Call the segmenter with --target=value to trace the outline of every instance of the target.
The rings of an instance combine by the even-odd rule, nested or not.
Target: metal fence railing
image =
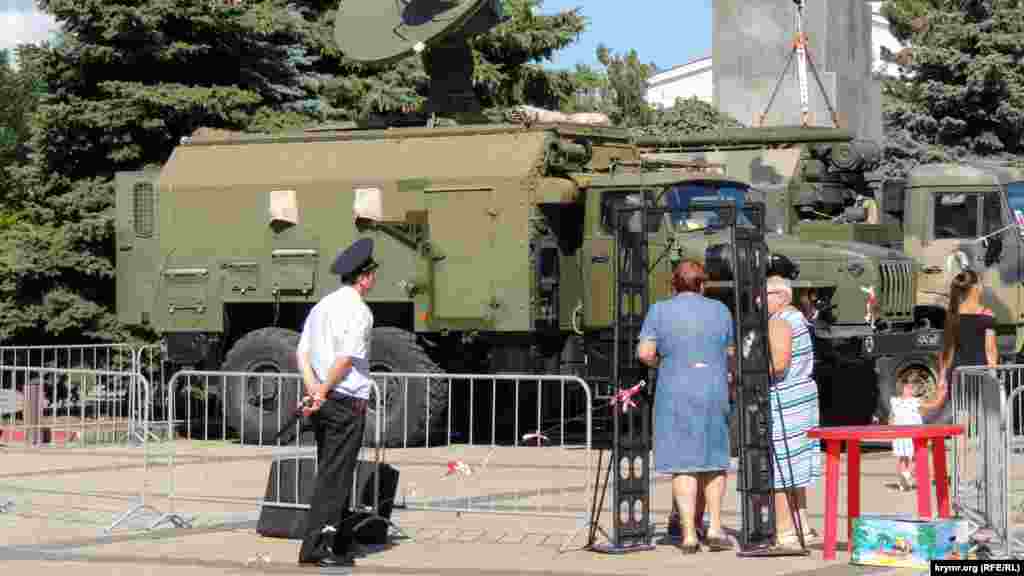
[[[410,509],[464,512],[509,512],[522,514],[579,516],[589,511],[587,496],[592,485],[591,444],[591,391],[585,382],[572,376],[375,373],[361,461],[387,463],[401,468],[400,505]],[[188,443],[177,446],[174,457],[181,461],[174,469],[196,466],[197,474],[175,473],[170,482],[169,509],[175,512],[182,501],[309,507],[300,501],[300,483],[312,481],[300,461],[315,459],[315,445],[300,421],[288,418],[303,394],[300,374],[242,373],[179,371],[169,381],[169,387],[200,401],[201,411],[179,420],[172,406],[170,422],[191,422],[180,434]],[[232,427],[240,430],[240,443],[252,446],[248,458],[273,460],[296,477],[269,490],[280,497],[270,500],[266,499],[264,477],[254,477],[246,486],[235,484],[212,489],[218,483],[218,466],[231,466],[232,458],[224,445],[200,444],[225,438]],[[423,433],[424,447],[409,448],[410,421],[437,422],[430,410],[438,410],[437,393],[447,400],[441,427],[427,426]],[[578,413],[569,413],[568,388],[577,388],[585,400]],[[450,426],[461,410],[469,428],[458,441]],[[490,402],[477,402],[474,397],[467,406],[455,406],[461,387],[472,397],[483,393]],[[515,400],[529,386],[533,403],[525,407]],[[544,398],[560,400],[559,411],[544,407]],[[422,415],[408,408],[413,397],[425,408]],[[499,405],[502,387],[512,401]],[[545,425],[544,415],[557,414],[556,422]],[[579,421],[578,442],[573,442],[574,422]],[[383,380],[389,393],[379,394]],[[385,449],[387,437],[396,448]],[[388,426],[401,426],[398,434]],[[254,429],[256,438],[245,437]],[[578,499],[565,497],[576,492]]]
[[[192,526],[197,519],[274,506],[309,508],[301,486],[312,481],[316,466],[316,442],[303,419],[289,420],[303,394],[300,374],[170,370],[161,346],[108,345],[0,347],[0,443],[19,454],[16,467],[0,471],[0,515],[17,510],[58,517],[70,497],[88,501],[77,509],[94,511],[90,521],[107,533],[118,527]],[[507,514],[584,519],[591,513],[595,454],[592,441],[594,400],[589,384],[574,376],[405,373],[375,373],[360,462],[401,470],[393,501],[382,502],[381,490],[373,490],[373,504],[367,507],[364,492],[352,491],[356,507],[379,514],[383,506],[429,511]],[[279,473],[268,476],[267,465],[274,465]]]
[[[126,375],[134,373],[134,349],[125,343],[104,345],[43,346],[14,346],[0,347],[0,440],[7,442],[61,442],[73,439],[78,432],[65,429],[54,431],[53,424],[67,429],[71,413],[75,414],[79,430],[96,428],[95,418],[102,419],[104,425],[112,429],[117,426],[130,430],[137,397],[130,395],[126,378],[94,374],[87,378],[84,371],[95,370]],[[32,419],[45,413],[51,417],[47,427],[36,428]]]
[[[68,507],[68,498],[124,500],[128,494],[131,505],[103,528],[106,533],[141,516],[149,516],[149,528],[169,523],[185,525],[179,517],[162,513],[152,504],[151,468],[159,451],[149,432],[151,393],[149,382],[135,371],[2,365],[0,369],[0,389],[8,398],[21,396],[4,427],[4,435],[12,440],[4,445],[9,452],[18,451],[21,457],[15,461],[9,458],[0,479],[0,494],[6,494],[4,508],[59,510]],[[107,478],[90,473],[99,460],[106,460],[120,477],[116,487]],[[134,430],[132,422],[137,422],[141,428]]]
[[[1013,379],[1005,381],[1005,389],[1010,393],[1004,405],[1003,426],[1006,440],[1005,451],[1007,461],[1004,484],[1007,497],[1006,505],[1004,509],[1007,534],[1006,555],[1015,558],[1024,557],[1024,378],[1024,366],[1020,366]]]
[[[980,366],[956,368],[951,391],[954,422],[964,427],[964,434],[953,439],[953,500],[958,514],[968,521],[973,540],[982,544],[992,553],[1010,557],[1024,552],[1019,535],[1014,535],[1014,494],[1013,490],[1015,457],[1019,456],[1022,437],[1020,431],[1020,409],[1011,409],[1024,379],[1024,366],[1006,365],[992,368]]]
[[[387,461],[401,465],[411,479],[403,485],[402,504],[409,509],[461,512],[508,513],[528,515],[582,517],[589,512],[588,494],[593,487],[592,437],[593,397],[589,385],[577,376],[446,374],[436,375],[389,373],[374,376],[391,380],[383,422],[383,437],[400,439]],[[410,399],[422,395],[429,397],[440,395],[448,400],[446,417],[434,435],[441,435],[440,447],[431,441],[431,427],[426,427],[426,453],[408,450],[410,421],[431,422],[433,401],[425,402],[422,415],[408,409]],[[465,432],[456,435],[455,422],[464,422]],[[458,397],[469,401],[461,409],[455,404]]]
[[[293,417],[303,395],[302,377],[296,373],[255,373],[181,370],[168,379],[167,389],[180,391],[183,396],[199,401],[186,404],[190,411],[194,404],[202,408],[198,413],[179,418],[174,403],[169,406],[167,421],[158,424],[177,430],[166,494],[167,508],[173,513],[187,502],[201,511],[187,515],[194,518],[204,510],[209,513],[211,504],[249,509],[266,505],[308,509],[308,502],[303,502],[303,494],[308,495],[316,470],[316,445],[311,435],[303,432],[304,419]],[[369,449],[378,442],[374,439],[361,449],[359,460],[378,462]],[[238,428],[242,450],[233,442],[224,442],[230,428]],[[239,466],[249,466],[260,473],[239,476],[236,472]],[[267,405],[262,402],[273,402],[273,422],[264,422]],[[273,486],[268,486],[266,463],[274,462],[277,473],[269,476]],[[254,425],[258,432],[258,438],[247,438],[246,434]],[[368,421],[381,411],[377,409],[368,414]],[[257,400],[253,395],[254,386],[260,395]]]

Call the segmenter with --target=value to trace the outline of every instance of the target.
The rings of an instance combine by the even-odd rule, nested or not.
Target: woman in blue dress
[[[654,408],[655,424],[655,473],[672,475],[673,500],[679,509],[683,535],[680,549],[686,554],[695,553],[699,548],[695,522],[695,509],[698,491],[702,491],[710,520],[705,545],[711,550],[724,550],[732,547],[721,527],[721,510],[729,464],[729,378],[734,336],[734,327],[731,313],[723,303],[702,296],[706,276],[700,263],[688,260],[678,264],[671,280],[677,294],[670,299],[655,303],[650,307],[641,330],[638,356],[642,362],[658,369]]]

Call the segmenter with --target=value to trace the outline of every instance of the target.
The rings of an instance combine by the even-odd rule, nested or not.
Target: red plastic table
[[[865,440],[885,440],[908,439],[913,440],[917,481],[918,516],[922,518],[931,518],[931,482],[928,464],[928,444],[931,443],[932,466],[936,480],[936,494],[939,517],[947,519],[950,515],[949,493],[946,478],[946,465],[944,439],[964,433],[961,425],[921,425],[915,426],[873,425],[863,426],[820,427],[808,430],[808,437],[826,441],[826,454],[825,479],[826,483],[825,512],[824,560],[834,560],[837,535],[838,501],[838,484],[840,472],[840,447],[842,441],[847,441],[848,509],[848,534],[852,535],[852,523],[860,511],[860,441]],[[848,535],[848,551],[852,550],[852,537]]]

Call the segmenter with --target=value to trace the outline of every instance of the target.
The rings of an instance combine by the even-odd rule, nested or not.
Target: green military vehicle
[[[872,222],[878,211],[864,199],[873,199],[877,182],[871,177],[880,160],[880,150],[870,143],[858,141],[847,135],[820,142],[799,142],[795,137],[786,145],[723,145],[717,138],[695,137],[639,140],[646,158],[666,162],[702,162],[714,165],[731,178],[750,183],[750,195],[766,204],[766,237],[771,251],[784,254],[801,264],[796,297],[810,316],[818,310],[815,325],[817,374],[825,407],[842,406],[851,419],[830,419],[834,422],[865,422],[865,412],[883,422],[888,421],[888,401],[896,378],[917,375],[921,395],[934,393],[934,354],[942,333],[922,322],[915,302],[921,267],[903,251],[899,224]]]
[[[708,152],[703,159],[724,164],[731,177],[745,178],[765,194],[769,208],[768,227],[808,242],[834,247],[855,244],[861,252],[898,252],[914,260],[912,280],[905,280],[906,268],[881,268],[880,281],[893,287],[889,294],[876,294],[881,314],[872,320],[883,330],[865,339],[879,376],[878,417],[884,422],[888,416],[888,398],[899,392],[893,384],[905,374],[917,381],[920,395],[933,395],[937,382],[937,359],[952,277],[966,266],[981,272],[986,289],[985,299],[997,318],[999,350],[1004,358],[1018,358],[1024,342],[1024,300],[1021,282],[1022,259],[1020,224],[1024,223],[1024,171],[1020,166],[989,164],[932,164],[915,167],[904,179],[886,180],[873,175],[882,154],[872,142],[852,141],[838,144],[798,146],[785,150],[746,152]],[[903,331],[912,319],[914,341],[890,339],[891,327]],[[680,141],[679,146],[692,152],[695,145]],[[894,316],[885,312],[898,307],[903,313]],[[849,292],[839,299],[845,304],[852,296]],[[898,306],[890,294],[901,293]],[[906,295],[913,295],[909,310]],[[847,290],[858,288],[853,282]]]
[[[687,233],[700,214],[690,212],[690,201],[712,198],[761,201],[746,181],[695,168],[645,161],[625,130],[580,125],[493,125],[375,130],[320,130],[296,134],[214,136],[182,142],[161,169],[117,175],[117,308],[121,321],[153,325],[163,336],[171,363],[246,372],[294,370],[293,354],[304,317],[314,302],[338,286],[327,270],[336,251],[361,235],[374,237],[380,268],[377,288],[368,298],[376,320],[371,363],[374,371],[496,373],[581,373],[596,384],[608,379],[615,319],[614,209],[632,201],[672,207],[672,216],[650,224],[651,299],[667,297],[672,264],[683,255],[703,259],[708,248],[722,242],[716,236]],[[800,265],[799,295],[812,295],[819,313],[817,333],[839,355],[862,358],[867,337],[911,337],[913,280],[910,261],[900,253],[855,243],[810,243],[785,234],[769,234],[769,247]],[[849,138],[842,132],[795,128],[780,130],[738,130],[718,136],[719,146],[793,146],[807,141]],[[245,403],[229,389],[227,406],[246,406],[248,421],[230,423],[257,439],[262,413],[264,439],[276,431],[278,398],[265,391],[247,389]],[[878,317],[890,323],[884,333],[864,321],[867,297],[858,287],[871,286],[883,306]],[[861,397],[861,419],[870,418],[875,394],[858,388],[835,414],[855,414],[849,402]],[[448,385],[439,379],[431,396],[431,413],[444,422]],[[424,385],[410,385],[409,415],[425,415]],[[388,429],[401,434],[405,402],[397,397]],[[426,422],[418,422],[412,437],[422,436]]]
[[[997,322],[997,345],[1003,362],[1018,363],[1024,342],[1024,289],[1022,271],[1023,258],[1021,225],[1024,221],[1024,171],[1018,166],[976,163],[921,165],[910,171],[905,180],[888,181],[882,188],[880,210],[885,216],[890,239],[900,242],[903,251],[919,262],[915,314],[924,325],[941,329],[944,325],[951,281],[956,274],[968,267],[980,273],[984,287],[983,301],[992,310]],[[926,377],[935,379],[938,355],[930,354],[928,359]]]
[[[679,142],[633,140],[626,130],[575,124],[452,124],[480,117],[472,91],[467,34],[485,30],[501,20],[501,3],[480,0],[442,5],[351,0],[338,12],[336,37],[347,57],[373,64],[420,52],[433,79],[425,127],[328,127],[281,135],[207,134],[184,139],[160,169],[117,174],[117,312],[122,322],[152,326],[163,337],[168,361],[176,365],[249,372],[293,371],[299,329],[312,304],[338,286],[328,269],[336,251],[362,235],[374,238],[380,268],[377,287],[368,299],[376,320],[370,359],[374,372],[580,373],[602,394],[609,392],[616,308],[615,208],[633,202],[672,206],[672,215],[648,224],[650,300],[668,296],[671,264],[683,255],[704,259],[709,248],[721,248],[711,213],[701,214],[691,203],[704,197],[730,198],[741,203],[772,198],[756,185],[766,169],[752,159],[747,170],[716,170],[643,158],[643,149],[665,149]],[[878,353],[909,354],[921,336],[912,331],[915,278],[911,261],[899,252],[846,241],[805,242],[782,227],[769,237],[769,247],[799,264],[798,296],[815,321],[822,357],[849,376],[852,365],[871,373]],[[463,416],[469,394],[441,379],[409,383],[407,396],[389,381],[388,442],[421,440],[429,426],[446,426],[448,401]],[[730,150],[734,160],[745,154],[790,157],[810,142],[840,149],[851,137],[842,131],[794,128],[739,130],[687,141],[687,145]],[[270,438],[297,399],[251,383],[225,388],[228,424],[249,439]],[[822,376],[824,419],[866,421],[875,410],[876,387]],[[488,385],[475,394],[476,425],[489,424],[491,406],[512,406],[517,398],[490,398]],[[544,417],[557,419],[561,403],[553,398]],[[703,218],[708,235],[695,236],[690,229]],[[537,411],[527,396],[519,409]]]

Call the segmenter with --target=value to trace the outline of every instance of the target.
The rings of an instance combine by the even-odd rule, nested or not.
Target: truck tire
[[[878,388],[878,404],[876,414],[879,424],[888,424],[890,415],[890,398],[901,394],[898,383],[904,375],[914,376],[915,381],[915,396],[922,398],[932,398],[937,391],[938,381],[938,372],[937,359],[934,355],[922,354],[915,354],[902,358],[891,358],[879,361]],[[932,418],[926,420],[930,423],[948,423],[952,421],[950,408],[951,398],[947,396],[947,406],[935,412]]]
[[[281,426],[288,422],[300,399],[300,385],[289,380],[282,380],[280,386],[272,379],[264,380],[262,390],[256,378],[247,378],[244,382],[238,377],[224,377],[224,397],[227,425],[241,435],[244,444],[274,445],[272,441]],[[236,342],[226,356],[221,369],[227,372],[278,373],[298,373],[298,368],[295,357],[300,335],[292,330],[275,327],[267,327],[250,332]],[[286,434],[280,441],[286,443],[294,440],[294,434]],[[310,445],[305,434],[301,444]]]
[[[385,446],[394,447],[424,445],[427,438],[427,407],[429,402],[430,433],[429,438],[431,445],[447,443],[447,420],[449,384],[446,378],[430,379],[430,390],[427,394],[427,378],[386,378],[378,376],[376,380],[379,388],[386,396],[380,401],[384,409],[382,439]],[[390,372],[401,373],[441,373],[440,369],[427,355],[417,342],[414,334],[398,328],[382,327],[373,329],[370,364],[371,372],[378,374]],[[372,444],[376,437],[377,422],[375,400],[372,394],[364,437]]]

